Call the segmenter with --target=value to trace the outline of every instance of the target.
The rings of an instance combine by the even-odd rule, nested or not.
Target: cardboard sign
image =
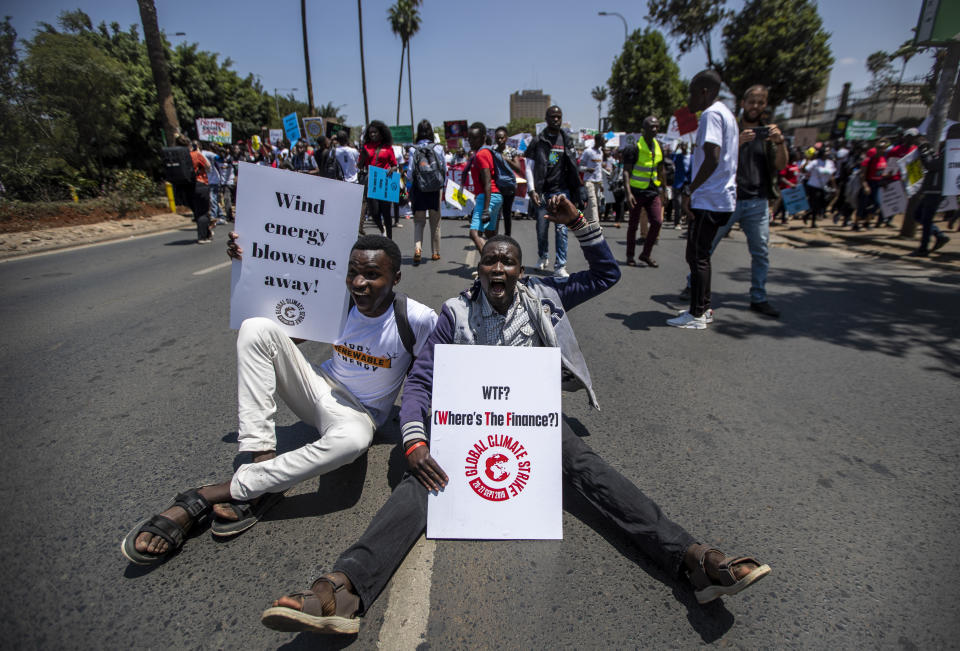
[[[401,179],[399,172],[389,173],[384,169],[370,165],[368,169],[369,171],[369,178],[367,194],[368,198],[396,203],[399,202],[399,196]]]
[[[291,146],[295,145],[300,138],[300,130],[298,117],[296,113],[294,112],[283,117],[283,127],[288,141],[290,142]]]
[[[677,131],[680,136],[696,132],[698,128],[698,120],[697,115],[690,111],[689,106],[684,106],[675,111],[672,117],[676,119]]]
[[[806,194],[805,189],[801,184],[793,188],[785,188],[781,190],[781,196],[784,203],[786,212],[791,215],[810,210],[809,204]]]
[[[907,197],[902,181],[892,181],[880,189],[880,203],[881,211],[884,217],[889,218],[895,215],[906,213]]]
[[[832,125],[830,139],[838,139],[844,137],[849,122],[852,117],[852,114],[846,113],[838,113],[835,117]]]
[[[243,261],[234,263],[231,297],[230,327],[238,330],[243,320],[252,317],[265,317],[277,323],[289,336],[330,343],[339,335],[346,318],[349,298],[345,282],[350,250],[356,239],[356,218],[361,208],[362,186],[250,163],[238,163],[238,172],[235,231],[239,234],[238,243],[243,251]]]
[[[232,123],[221,118],[196,118],[196,125],[198,136],[198,140],[202,141],[229,144],[232,142]]]
[[[284,135],[283,129],[269,129],[269,140],[270,144],[277,146],[281,145]]]
[[[960,195],[960,125],[953,124],[948,130],[945,144],[944,159],[944,177],[942,193],[943,196],[956,196]]]
[[[302,121],[306,138],[310,144],[315,144],[320,137],[324,135],[324,118],[320,117],[305,117]]]
[[[435,346],[430,453],[451,478],[444,491],[428,496],[427,537],[432,538],[502,539],[562,539],[560,352],[558,348],[439,345]]]
[[[407,143],[414,143],[414,134],[412,125],[398,125],[396,126],[390,126],[389,129],[392,135],[393,142],[398,144]]]

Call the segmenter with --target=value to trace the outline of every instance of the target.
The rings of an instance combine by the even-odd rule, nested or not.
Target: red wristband
[[[413,450],[419,447],[427,445],[425,441],[421,440],[415,443],[408,448],[405,452],[405,456],[409,456]]]

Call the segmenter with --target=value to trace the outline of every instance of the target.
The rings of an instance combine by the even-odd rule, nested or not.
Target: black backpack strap
[[[396,292],[393,304],[394,308],[394,315],[400,339],[409,355],[414,358],[414,348],[416,344],[416,338],[409,322],[407,310],[407,297],[405,294]]]

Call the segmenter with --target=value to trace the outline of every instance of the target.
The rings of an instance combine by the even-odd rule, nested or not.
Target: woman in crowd
[[[360,154],[359,167],[369,179],[368,168],[372,166],[383,169],[390,173],[397,172],[398,164],[392,148],[392,134],[385,124],[378,120],[373,120],[366,128],[363,138],[363,147]],[[392,203],[384,200],[378,200],[367,198],[367,209],[381,233],[392,239]]]
[[[433,128],[430,122],[424,118],[418,125],[415,145],[410,147],[408,153],[408,162],[411,185],[411,207],[414,217],[414,250],[413,265],[419,265],[421,260],[423,235],[427,218],[429,217],[432,260],[440,260],[440,231],[441,217],[440,206],[443,190],[443,185],[438,189],[424,189],[421,185],[436,180],[429,178],[438,173],[444,180],[446,176],[446,167],[443,147],[435,142]],[[422,168],[424,172],[418,174],[418,168]]]

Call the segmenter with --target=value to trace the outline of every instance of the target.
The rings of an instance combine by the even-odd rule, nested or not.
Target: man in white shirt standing
[[[691,112],[702,111],[697,132],[693,166],[694,179],[685,191],[684,205],[689,205],[694,216],[688,235],[686,257],[691,273],[690,309],[667,321],[668,325],[690,329],[704,329],[712,320],[710,301],[711,268],[710,261],[712,242],[719,228],[728,221],[736,207],[736,177],[738,158],[739,129],[733,113],[717,99],[722,82],[718,74],[712,70],[703,70],[690,81],[688,106]]]
[[[590,225],[599,224],[599,204],[598,193],[602,192],[603,168],[603,148],[605,141],[603,135],[598,133],[595,137],[593,147],[585,149],[580,159],[580,170],[583,174],[583,178],[587,191],[587,211],[585,216]]]
[[[345,130],[337,131],[336,137],[337,145],[335,154],[342,171],[344,181],[354,183],[358,183],[358,162],[359,154],[358,150],[350,146],[349,139],[349,132]]]

